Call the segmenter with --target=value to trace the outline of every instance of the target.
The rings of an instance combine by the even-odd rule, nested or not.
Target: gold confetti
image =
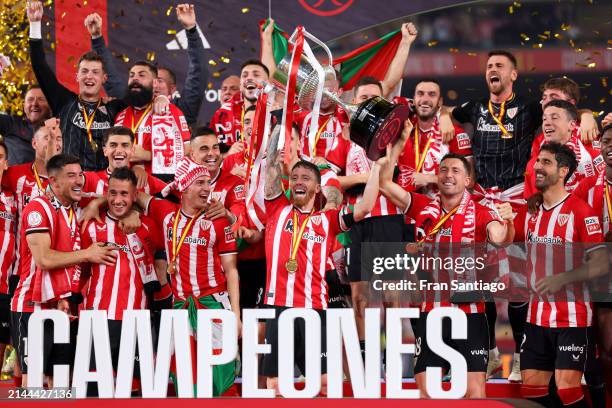
[[[130,58],[126,55],[121,55],[121,59],[126,63],[130,61]]]
[[[247,7],[245,7],[241,9],[241,12],[244,14],[248,13],[251,10]]]
[[[434,40],[430,41],[426,44],[430,47],[436,46],[439,42],[440,41]]]
[[[521,33],[520,36],[523,41],[529,41],[530,39],[530,38],[527,34],[523,33]]]
[[[83,5],[86,6],[87,6],[88,2],[87,0],[84,0]]]
[[[231,60],[227,57],[223,56],[219,58],[223,63],[228,64],[230,61]]]
[[[213,84],[212,82],[208,82],[207,87],[208,89],[212,89],[213,88]]]
[[[453,53],[455,53],[459,52],[459,49],[457,48],[449,48],[449,51]]]
[[[477,55],[476,53],[472,52],[468,52],[467,55],[471,57],[476,57]]]
[[[599,100],[600,104],[604,104],[606,101],[606,97],[603,97]]]
[[[554,38],[558,39],[562,39],[563,37],[561,34],[557,33],[555,33],[554,36]]]
[[[148,52],[147,55],[147,60],[152,62],[155,61],[155,60],[156,55],[155,52]]]
[[[218,78],[221,76],[220,72],[213,72],[213,77]]]
[[[176,35],[176,30],[172,29],[168,29],[167,32],[168,35]]]
[[[596,66],[596,62],[591,62],[586,66],[589,68],[595,68]]]
[[[604,88],[607,88],[608,86],[608,78],[606,77],[601,77],[601,83]]]
[[[541,43],[536,43],[538,44],[533,44],[532,47],[535,48],[542,48],[543,46],[543,44]]]
[[[569,45],[573,48],[575,47],[575,43],[574,41],[570,39],[569,41]]]
[[[173,6],[169,6],[169,7],[166,12],[166,16],[170,16],[171,12],[172,12]]]
[[[209,65],[214,66],[218,65],[217,64],[217,62],[211,59],[211,60],[208,61]]]
[[[510,5],[508,8],[508,12],[509,14],[513,14],[514,13],[514,9],[513,5]]]
[[[63,12],[60,17],[62,19],[66,16],[66,12]]]
[[[572,27],[568,24],[563,23],[561,26],[561,29],[562,31],[566,31],[570,29]]]

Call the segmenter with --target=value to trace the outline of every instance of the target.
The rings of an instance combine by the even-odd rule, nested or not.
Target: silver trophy
[[[336,78],[330,50],[326,45],[311,34],[304,30],[304,36],[322,48],[327,54],[329,65],[322,66],[314,56],[306,41],[304,41],[304,54],[301,56],[296,79],[296,97],[298,105],[302,108],[313,112],[313,121],[318,119],[318,105],[323,97],[328,98],[344,109],[350,119],[350,140],[364,148],[369,158],[374,161],[385,155],[386,145],[395,143],[399,137],[403,128],[403,124],[409,114],[409,107],[405,105],[395,105],[381,97],[374,97],[357,105],[344,102],[335,94],[324,88],[325,82]],[[278,64],[267,90],[276,89],[286,93],[291,65],[292,54],[288,52]],[[291,37],[289,42],[294,41],[297,31]],[[286,106],[293,106],[290,102]]]

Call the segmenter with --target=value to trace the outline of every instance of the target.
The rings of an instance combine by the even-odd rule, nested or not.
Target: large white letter
[[[138,343],[138,350],[141,386],[142,390],[142,394],[144,398],[152,397],[161,398],[165,398],[167,394],[167,382],[160,388],[155,388],[153,383],[154,363],[150,316],[150,310],[125,310],[123,314],[116,384],[115,398],[130,398],[131,394],[136,346]]]
[[[197,315],[198,319],[197,338],[197,398],[211,398],[213,395],[213,366],[225,364],[235,360],[238,352],[237,337],[237,324],[236,317],[231,310],[217,309],[199,309]],[[221,320],[221,323],[214,322],[214,320]]]
[[[69,319],[67,314],[58,310],[40,310],[35,312],[30,316],[28,324],[28,332],[26,353],[28,369],[28,383],[23,385],[30,387],[43,387],[43,354],[44,324],[45,320],[52,320],[54,328],[53,339],[54,343],[70,343],[70,333]],[[67,365],[55,365],[53,369],[54,388],[69,388],[69,373],[70,367]]]
[[[365,340],[366,344],[365,361],[365,368],[361,356],[359,341],[353,309],[327,309],[327,356],[328,398],[341,398],[343,394],[343,342],[346,350],[346,356],[350,356],[347,360],[354,398],[380,398],[381,393],[380,386],[380,373],[381,369],[380,352],[380,309],[368,308],[365,312]]]
[[[452,373],[451,386],[448,391],[444,391],[441,384],[442,374],[441,368],[437,367],[428,367],[426,371],[426,378],[427,392],[431,398],[457,399],[461,398],[465,395],[467,388],[467,364],[465,359],[460,353],[444,343],[442,335],[442,322],[444,317],[451,318],[451,339],[467,339],[467,318],[465,313],[460,309],[453,307],[440,307],[434,309],[428,313],[426,324],[426,330],[427,344],[431,351],[442,357],[450,363],[450,368]]]
[[[190,344],[190,333],[188,317],[188,312],[184,309],[178,310],[163,310],[160,325],[156,367],[154,379],[154,390],[164,390],[164,397],[167,390],[167,385],[171,358],[174,352],[176,365],[177,393],[179,398],[193,398],[194,392],[194,388],[192,360]]]
[[[242,396],[246,398],[275,398],[275,393],[273,389],[258,389],[258,354],[271,354],[271,344],[258,344],[258,320],[262,319],[275,319],[275,309],[243,309],[243,316],[242,356],[241,365],[242,363]]]
[[[107,317],[106,311],[102,310],[82,310],[79,316],[79,325],[77,337],[78,338],[75,356],[75,362],[72,385],[75,390],[75,394],[77,398],[82,398],[86,397],[88,382],[97,382],[99,397],[104,398],[113,398],[113,370],[111,356]],[[92,340],[95,353],[95,359],[96,371],[90,371],[90,364]]]
[[[386,398],[407,398],[414,399],[419,398],[419,390],[414,390],[402,389],[402,354],[414,354],[415,350],[414,344],[406,344],[402,342],[403,323],[403,319],[416,318],[420,317],[418,308],[392,308],[386,310]]]
[[[319,394],[321,386],[321,320],[319,314],[314,309],[290,308],[282,312],[279,317],[278,328],[278,347],[279,389],[281,394],[287,398],[313,398]],[[300,391],[295,389],[294,378],[294,364],[295,360],[294,349],[294,327],[296,318],[303,318],[305,322],[305,371],[305,382],[304,389]]]

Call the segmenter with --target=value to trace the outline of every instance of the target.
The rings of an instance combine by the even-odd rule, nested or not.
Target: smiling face
[[[49,180],[55,194],[60,200],[66,203],[72,203],[80,201],[82,194],[82,190],[84,183],[84,176],[80,164],[68,164],[54,174],[50,175]]]
[[[225,79],[222,83],[220,91],[220,103],[222,104],[229,101],[236,93],[240,92],[241,88],[241,82],[239,76],[232,75]]]
[[[289,185],[291,192],[291,197],[294,205],[298,207],[302,207],[314,201],[316,194],[321,191],[321,187],[313,170],[309,168],[299,166],[292,169],[289,181]]]
[[[212,177],[216,175],[222,163],[222,157],[217,136],[213,134],[211,135],[204,135],[194,138],[190,143],[191,151],[190,155],[192,160],[197,163],[207,167]]]
[[[430,82],[421,82],[415,87],[414,101],[419,119],[424,121],[430,119],[435,116],[442,103],[440,87],[436,83]]]
[[[612,169],[612,129],[608,129],[601,137],[600,142],[601,153],[607,166]]]
[[[541,101],[540,102],[543,107],[549,102],[553,100],[565,100],[575,105],[576,101],[563,91],[559,89],[545,89],[543,92]]]
[[[159,68],[157,78],[153,82],[153,96],[156,97],[162,95],[169,97],[176,91],[176,85],[173,80],[171,75],[167,70],[163,68]]]
[[[129,70],[128,89],[128,100],[131,105],[137,107],[144,107],[152,101],[153,95],[153,85],[156,78],[155,74],[148,66],[142,65],[135,65]]]
[[[40,88],[32,88],[26,93],[24,101],[24,113],[29,122],[33,124],[39,124],[50,117],[50,108],[44,95]]]
[[[86,99],[99,98],[102,88],[102,87],[106,80],[107,76],[104,71],[102,63],[99,61],[94,61],[84,60],[79,63],[76,79],[79,87],[79,94]]]
[[[126,216],[131,210],[136,199],[136,186],[134,186],[130,180],[122,180],[111,177],[109,180],[107,196],[108,208],[110,214],[114,217],[120,219]]]
[[[486,79],[489,92],[495,95],[499,95],[505,92],[506,90],[511,89],[513,83],[517,78],[518,74],[516,69],[509,58],[503,55],[492,55],[488,60],[486,70]]]
[[[557,142],[563,144],[567,143],[571,137],[572,132],[576,126],[576,122],[569,116],[567,110],[554,106],[549,106],[543,111],[542,126],[545,142]]]
[[[354,96],[353,103],[359,104],[370,99],[371,98],[377,96],[382,96],[381,88],[375,84],[366,84],[358,87],[356,91]]]
[[[104,156],[109,160],[109,170],[112,172],[115,168],[128,167],[134,151],[134,146],[129,135],[117,135],[111,134],[108,138],[107,142],[103,148]]]
[[[210,195],[210,177],[206,176],[201,176],[194,181],[182,194],[182,198],[189,206],[197,211],[204,209],[208,204],[208,199]]]
[[[464,191],[470,183],[470,178],[468,172],[464,164],[460,159],[454,158],[447,158],[440,163],[438,178],[438,188],[441,195],[448,197],[452,197],[459,194],[463,195]]]
[[[534,164],[535,184],[537,189],[543,192],[560,182],[562,183],[569,170],[567,167],[563,167],[559,168],[554,154],[544,150],[539,153],[536,163]]]
[[[241,70],[240,85],[240,90],[242,94],[245,99],[251,102],[255,102],[257,99],[256,91],[258,86],[262,84],[262,82],[268,79],[268,76],[265,71],[261,66],[257,65],[247,65]]]
[[[32,140],[32,146],[35,152],[35,157],[39,160],[46,161],[47,157],[47,152],[49,140],[52,136],[51,131],[45,127],[41,127],[36,131]],[[63,145],[63,140],[61,134],[57,134],[55,137],[55,152],[51,156],[61,153]]]
[[[253,121],[255,112],[254,110],[250,110],[244,113],[244,115],[243,130],[246,137],[245,139],[247,143],[250,143],[253,126]]]

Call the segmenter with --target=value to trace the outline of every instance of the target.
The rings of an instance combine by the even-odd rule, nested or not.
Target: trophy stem
[[[351,118],[356,111],[358,107],[358,105],[350,104],[343,101],[335,94],[325,89],[323,91],[323,96],[328,98],[338,105],[347,113],[349,118]]]

